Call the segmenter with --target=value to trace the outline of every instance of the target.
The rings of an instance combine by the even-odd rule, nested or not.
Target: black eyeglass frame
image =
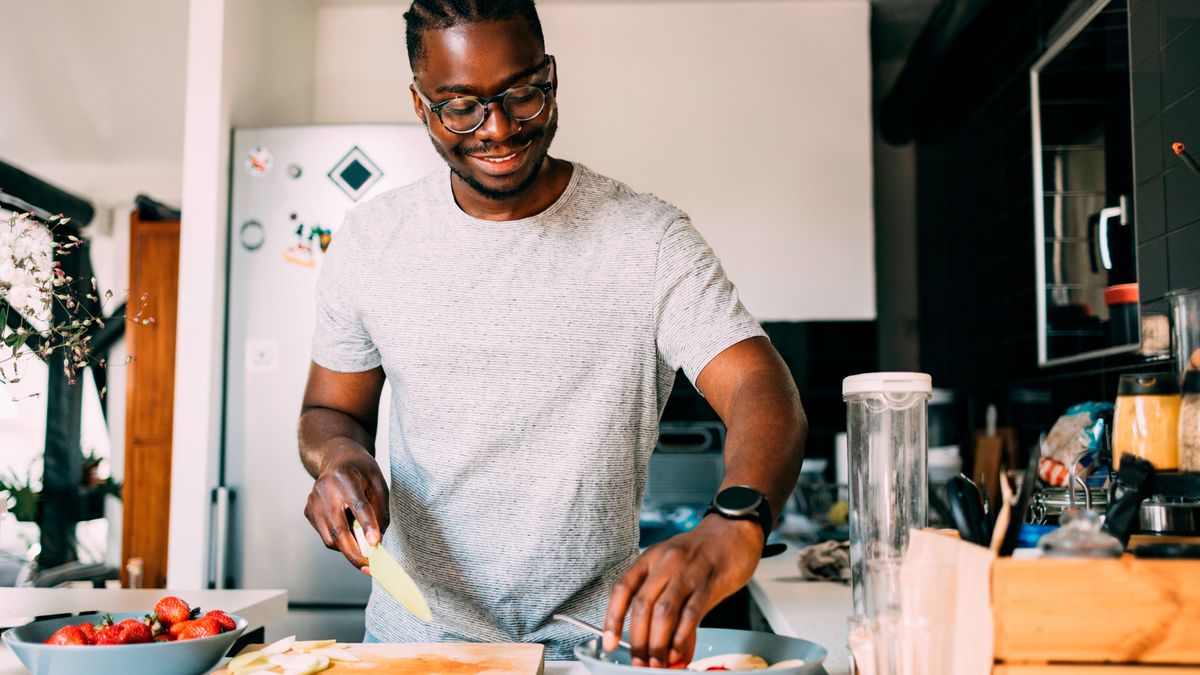
[[[554,57],[546,54],[542,69],[549,65],[551,69],[549,82],[519,84],[493,96],[480,97],[469,95],[460,95],[433,104],[421,91],[414,77],[413,84],[413,89],[422,102],[432,113],[436,114],[443,128],[452,133],[464,135],[473,133],[485,123],[490,112],[490,103],[499,103],[500,110],[511,119],[519,123],[535,119],[544,112],[554,86]],[[447,127],[442,116],[442,109],[452,102],[464,99],[474,101],[482,105],[484,112],[478,123],[469,130],[459,131]],[[514,91],[526,87],[533,87],[542,91],[544,98],[541,108],[533,115],[521,118],[512,116],[504,107],[504,99]]]

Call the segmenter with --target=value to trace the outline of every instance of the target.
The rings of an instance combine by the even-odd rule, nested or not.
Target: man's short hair
[[[443,29],[466,23],[504,21],[519,18],[524,19],[529,26],[533,35],[544,51],[544,37],[533,0],[414,0],[410,8],[404,15],[406,22],[406,45],[411,68],[415,73],[425,52],[422,36],[423,31]]]

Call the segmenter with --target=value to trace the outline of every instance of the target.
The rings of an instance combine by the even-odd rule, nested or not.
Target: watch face
[[[761,500],[760,494],[751,488],[738,486],[725,489],[718,494],[716,500],[718,507],[726,512],[745,513],[751,512],[757,507]]]

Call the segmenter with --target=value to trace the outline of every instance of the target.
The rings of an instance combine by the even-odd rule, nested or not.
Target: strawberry
[[[183,600],[174,596],[166,596],[159,600],[154,609],[154,615],[163,623],[168,626],[195,618],[199,613],[199,608],[193,609]]]
[[[177,640],[185,640],[210,637],[221,634],[221,628],[217,620],[211,617],[203,617],[189,622],[180,630],[177,636]]]
[[[154,637],[154,642],[170,642],[175,640],[168,634],[161,634]]]
[[[93,644],[95,642],[96,628],[94,624],[90,622],[84,622],[77,625],[77,626],[89,640],[89,644]]]
[[[221,629],[222,632],[233,630],[236,628],[236,622],[224,612],[220,610],[211,610],[204,615],[205,618],[210,617],[216,620]]]
[[[114,645],[147,643],[153,640],[150,629],[145,623],[132,619],[126,619],[114,625],[104,628],[97,632],[96,645]]]
[[[79,646],[92,644],[87,635],[78,626],[70,625],[59,629],[48,639],[43,644],[66,646]]]

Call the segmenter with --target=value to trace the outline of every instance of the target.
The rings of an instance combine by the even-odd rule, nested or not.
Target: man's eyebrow
[[[524,69],[508,77],[503,81],[501,91],[506,90],[518,81],[528,77],[538,72],[544,68],[547,60],[543,60],[535,65]],[[435,93],[450,93],[464,95],[476,95],[476,90],[468,85],[455,84],[441,85],[435,89]]]

